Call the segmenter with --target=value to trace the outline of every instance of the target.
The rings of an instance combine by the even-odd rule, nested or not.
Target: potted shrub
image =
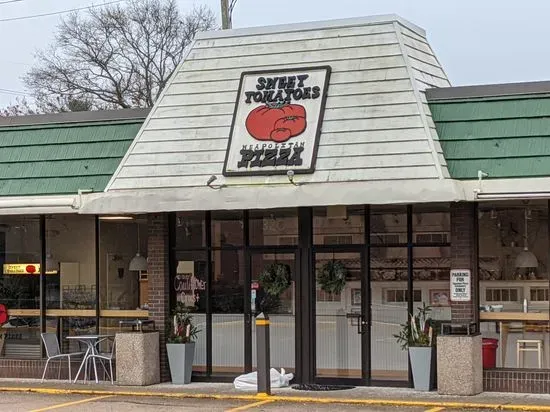
[[[424,304],[418,310],[417,314],[410,314],[408,322],[401,325],[401,330],[398,335],[394,335],[401,346],[403,350],[408,350],[414,385],[415,390],[428,391],[434,389],[436,380],[436,351],[435,344],[436,342],[434,322],[429,316],[432,309]]]
[[[193,318],[189,309],[183,303],[178,302],[173,312],[167,335],[167,352],[172,382],[175,384],[190,384],[195,350],[195,341],[199,330],[193,323]]]

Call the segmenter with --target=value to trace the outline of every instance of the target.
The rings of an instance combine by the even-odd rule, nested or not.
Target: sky
[[[550,15],[550,3],[546,0],[300,0],[237,0],[233,13],[233,27],[238,28],[395,13],[425,29],[430,44],[454,86],[476,84],[550,80],[550,25],[547,20]],[[20,77],[33,65],[35,52],[51,44],[58,22],[63,15],[58,15],[11,21],[2,21],[3,19],[49,13],[104,3],[100,0],[28,0],[14,1],[0,0],[0,108],[12,102],[16,96],[28,93]],[[189,10],[195,5],[207,5],[220,17],[220,0],[176,0],[182,11]]]

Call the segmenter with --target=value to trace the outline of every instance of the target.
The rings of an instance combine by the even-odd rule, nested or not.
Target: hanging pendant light
[[[524,228],[525,232],[524,237],[524,249],[520,252],[516,258],[515,263],[516,268],[538,268],[538,261],[534,253],[528,250],[528,214],[526,208],[524,215],[524,221],[525,219]]]
[[[140,255],[140,244],[139,225],[138,223],[137,228],[138,228],[137,233],[138,244],[137,251],[136,255],[133,257],[129,264],[129,270],[132,271],[136,271],[140,272],[147,271],[147,259],[144,257]]]

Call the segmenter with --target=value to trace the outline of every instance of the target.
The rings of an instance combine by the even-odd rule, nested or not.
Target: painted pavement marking
[[[84,403],[93,402],[98,400],[113,397],[116,395],[106,395],[104,396],[96,396],[91,398],[87,398],[82,400],[75,401],[58,404],[43,408],[37,409],[30,411],[31,412],[39,412],[53,410]]]
[[[239,407],[233,408],[226,411],[227,412],[234,412],[246,410],[259,406],[270,403],[275,402],[275,400],[267,399],[268,400],[264,400],[256,402]]]

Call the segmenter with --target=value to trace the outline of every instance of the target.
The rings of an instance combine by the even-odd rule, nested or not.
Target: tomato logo
[[[306,111],[303,106],[296,104],[277,103],[273,104],[268,104],[260,106],[252,110],[248,115],[245,123],[248,133],[255,139],[261,141],[273,141],[279,143],[284,142],[303,133],[307,127],[306,116]]]
[[[7,308],[4,304],[0,304],[0,326],[5,324],[8,320],[8,313]]]
[[[36,267],[33,265],[27,265],[26,268],[26,272],[30,274],[34,274],[36,271]]]

